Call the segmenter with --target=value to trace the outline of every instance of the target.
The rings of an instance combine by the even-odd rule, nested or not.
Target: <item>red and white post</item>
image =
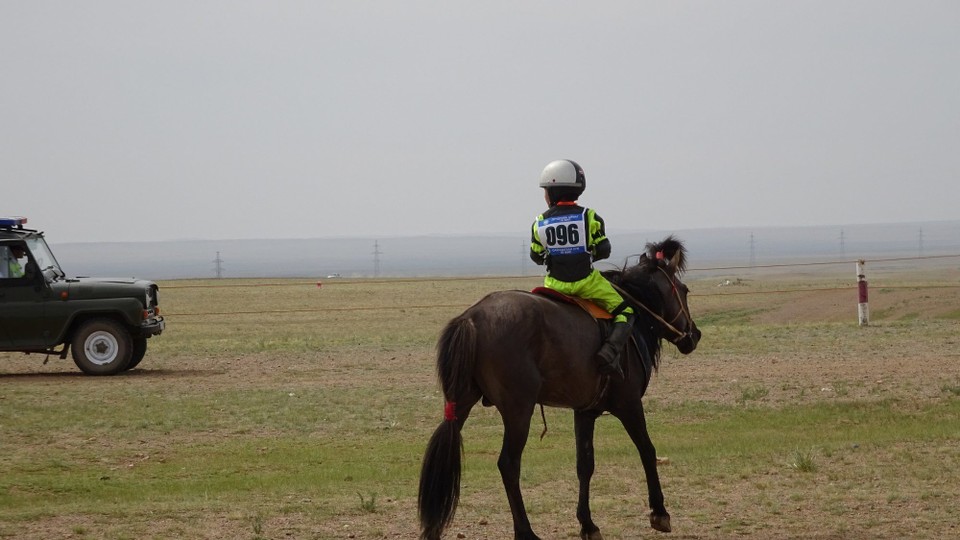
[[[869,322],[868,293],[868,284],[865,275],[865,261],[861,259],[857,263],[856,267],[858,284],[859,301],[858,306],[858,312],[859,326],[867,326]]]

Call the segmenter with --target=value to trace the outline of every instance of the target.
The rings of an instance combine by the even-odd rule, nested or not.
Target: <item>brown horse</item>
[[[685,268],[685,247],[670,236],[659,244],[649,244],[636,265],[604,273],[634,308],[638,318],[634,326],[638,347],[629,346],[621,357],[625,378],[600,376],[594,356],[604,340],[598,323],[583,309],[519,290],[492,293],[446,324],[438,343],[437,371],[446,403],[444,419],[428,443],[421,471],[418,504],[422,540],[438,540],[452,520],[459,501],[462,445],[461,431],[473,406],[479,401],[496,407],[504,423],[504,436],[498,465],[513,517],[515,540],[532,540],[540,538],[531,529],[520,490],[521,456],[528,436],[532,415],[537,404],[573,409],[577,454],[577,474],[580,486],[577,514],[583,540],[603,540],[598,528],[592,520],[589,505],[589,483],[594,470],[593,434],[596,419],[605,410],[620,420],[639,451],[648,484],[651,527],[670,532],[670,517],[666,510],[657,471],[656,452],[647,432],[641,399],[659,359],[661,339],[669,340],[685,355],[694,351],[701,335],[689,314],[686,286],[677,278]]]

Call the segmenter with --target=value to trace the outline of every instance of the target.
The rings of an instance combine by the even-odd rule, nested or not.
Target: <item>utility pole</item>
[[[845,238],[844,231],[845,230],[841,229],[840,234],[840,244],[841,258],[845,258]]]
[[[749,244],[750,252],[750,257],[749,266],[753,268],[756,264],[756,259],[755,252],[756,244],[754,235],[751,231],[750,236]]]
[[[223,269],[222,263],[224,262],[221,256],[219,251],[216,252],[216,257],[213,262],[215,265],[215,273],[216,279],[222,279],[224,267]]]
[[[923,258],[924,250],[923,229],[921,228],[919,229],[918,242],[918,256]]]
[[[379,277],[380,273],[380,268],[381,264],[380,260],[380,256],[382,253],[379,248],[378,241],[375,240],[374,250],[372,254],[373,254],[374,258],[374,277]]]
[[[529,248],[525,241],[521,241],[520,257],[521,257],[520,263],[521,267],[521,276],[525,277],[526,273],[525,272],[526,267],[526,263],[528,259],[528,252]]]

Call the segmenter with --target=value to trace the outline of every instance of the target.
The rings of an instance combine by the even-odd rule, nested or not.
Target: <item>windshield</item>
[[[26,242],[39,268],[48,276],[52,275],[55,278],[59,277],[61,278],[65,276],[62,270],[46,243],[42,237],[28,237]]]

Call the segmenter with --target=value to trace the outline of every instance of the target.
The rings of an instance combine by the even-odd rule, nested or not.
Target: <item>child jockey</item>
[[[530,258],[539,265],[546,264],[547,272],[543,286],[565,294],[584,298],[593,301],[614,315],[614,326],[608,338],[597,353],[598,369],[603,374],[624,376],[618,358],[631,332],[634,319],[632,309],[593,265],[592,261],[608,258],[611,252],[611,245],[605,234],[604,221],[594,210],[579,206],[576,201],[585,189],[585,176],[582,168],[572,160],[557,160],[548,164],[541,174],[540,186],[545,192],[545,199],[549,209],[537,217],[532,227]]]

